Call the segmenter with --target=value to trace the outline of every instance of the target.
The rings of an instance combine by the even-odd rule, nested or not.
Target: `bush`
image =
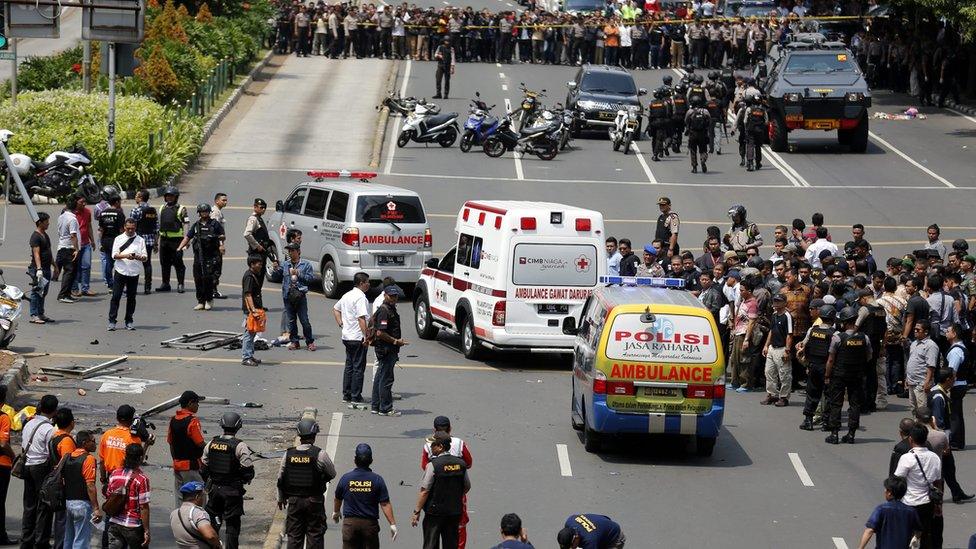
[[[20,64],[18,70],[18,91],[37,91],[62,88],[80,88],[82,84],[81,65],[83,56],[81,45],[50,56],[29,57]],[[9,96],[10,83],[6,81],[5,86],[6,92],[4,96]]]
[[[10,143],[11,150],[29,155],[37,161],[52,152],[52,141],[58,147],[66,147],[77,142],[83,144],[92,155],[94,175],[100,184],[113,183],[128,191],[147,186],[159,186],[171,177],[182,172],[199,152],[203,124],[200,119],[169,110],[144,97],[118,97],[116,108],[116,151],[110,155],[107,151],[107,96],[102,94],[85,94],[79,91],[52,90],[40,92],[29,92],[19,95],[17,105],[6,102],[0,105],[0,120],[15,134]],[[155,147],[149,148],[149,134],[156,136]],[[162,141],[157,140],[161,131],[164,135]]]

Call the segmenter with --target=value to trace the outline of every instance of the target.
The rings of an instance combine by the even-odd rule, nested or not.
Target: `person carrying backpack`
[[[701,157],[702,172],[707,173],[707,165],[709,141],[709,128],[712,124],[712,118],[705,106],[704,97],[693,96],[689,93],[691,107],[686,114],[684,119],[685,133],[688,137],[688,144],[692,173],[697,173],[699,156]]]
[[[963,401],[967,391],[972,365],[968,350],[962,338],[966,333],[959,323],[954,323],[949,328],[946,333],[949,344],[949,350],[946,357],[946,362],[955,375],[955,380],[950,389],[950,414],[949,435],[950,449],[961,450],[965,448],[965,429]]]
[[[745,142],[745,162],[747,171],[753,171],[761,169],[762,165],[761,148],[766,138],[765,133],[768,127],[769,118],[766,110],[761,103],[761,98],[757,95],[747,95],[746,100],[746,106],[739,110],[736,121],[736,127],[742,131]]]

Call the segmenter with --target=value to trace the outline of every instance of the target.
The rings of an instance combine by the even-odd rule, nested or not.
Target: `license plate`
[[[675,388],[649,387],[644,387],[644,396],[655,397],[674,397],[679,395],[679,389]]]
[[[379,255],[378,258],[378,265],[383,266],[404,266],[404,256],[394,255]]]
[[[540,304],[537,305],[539,314],[568,314],[568,305],[552,304]]]
[[[801,114],[787,114],[785,118],[787,122],[798,122],[803,121],[803,115]]]
[[[806,129],[827,130],[831,130],[839,128],[839,120],[831,119],[808,119],[804,122]]]
[[[17,302],[6,298],[0,298],[0,304],[5,305],[11,307],[15,307],[19,304]]]
[[[616,118],[616,113],[608,112],[600,112],[599,114],[599,118],[602,119],[607,120],[611,120]]]

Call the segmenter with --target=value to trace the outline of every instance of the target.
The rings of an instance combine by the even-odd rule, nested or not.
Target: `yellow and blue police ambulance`
[[[564,333],[575,334],[572,386],[572,421],[574,428],[583,431],[584,447],[591,452],[597,452],[607,435],[639,433],[685,435],[696,438],[697,454],[711,456],[723,420],[725,392],[724,361],[719,334],[713,317],[695,296],[685,289],[683,279],[608,276],[600,278],[601,284],[585,302],[580,319],[568,318],[563,324]]]

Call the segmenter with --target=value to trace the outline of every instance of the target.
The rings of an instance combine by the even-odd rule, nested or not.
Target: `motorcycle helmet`
[[[819,310],[819,318],[824,322],[829,324],[834,322],[836,317],[836,309],[831,305],[823,305]]]
[[[178,189],[174,186],[169,186],[165,188],[163,195],[164,197],[170,195],[174,196],[178,198],[180,194]]]
[[[103,187],[101,193],[101,197],[105,202],[110,202],[113,197],[119,196],[119,192],[117,188],[111,185],[107,185]]]
[[[761,96],[757,93],[746,93],[745,98],[746,102],[751,105],[759,105],[761,101]]]
[[[703,107],[705,104],[704,98],[700,97],[701,96],[696,95],[689,100],[689,104],[693,107]]]
[[[858,317],[857,313],[854,308],[850,307],[845,307],[839,312],[838,319],[841,323],[845,323],[853,321]]]
[[[33,163],[30,157],[24,154],[18,153],[14,153],[9,155],[12,163],[11,167],[21,176],[27,176],[32,168]]]
[[[673,82],[673,79],[671,75],[664,75],[662,78],[663,84],[667,86],[671,86]]]
[[[704,80],[701,74],[694,74],[692,77],[692,81],[697,84],[701,84]]]
[[[709,72],[708,77],[709,80],[717,80],[720,76],[720,75],[719,71],[714,70]]]
[[[689,65],[685,67],[686,72],[690,75],[694,75],[695,73],[695,66],[693,65]]]
[[[653,97],[656,99],[661,99],[665,98],[666,94],[666,91],[662,88],[656,88],[653,93]]]
[[[205,203],[199,203],[196,209],[198,213],[210,213],[211,211],[211,207],[209,204]]]
[[[676,92],[680,94],[681,95],[685,95],[687,91],[687,87],[686,83],[682,82],[678,82],[680,83],[676,86]]]
[[[728,211],[729,218],[734,220],[737,215],[743,222],[746,218],[746,209],[743,205],[739,204],[733,204]]]
[[[219,423],[221,428],[231,430],[239,430],[243,424],[242,419],[239,414],[232,412],[225,412],[222,416]]]
[[[308,418],[300,420],[297,426],[297,434],[301,437],[308,437],[317,435],[319,431],[319,425],[314,419]]]

